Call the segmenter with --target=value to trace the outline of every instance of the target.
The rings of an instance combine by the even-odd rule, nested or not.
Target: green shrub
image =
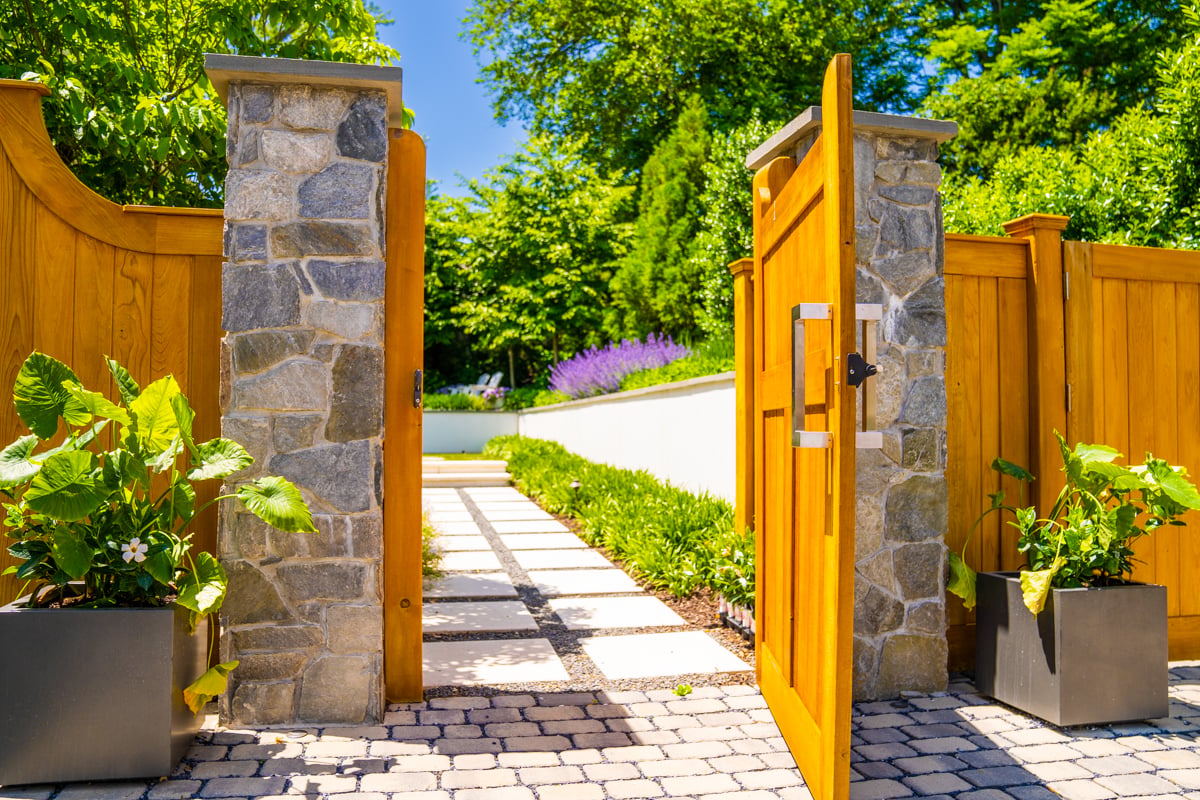
[[[593,546],[602,546],[624,562],[649,585],[667,590],[676,596],[686,596],[705,586],[720,592],[718,585],[734,587],[738,576],[745,578],[753,601],[753,546],[747,547],[748,534],[735,534],[733,508],[726,502],[706,494],[697,495],[665,484],[646,472],[620,469],[587,461],[553,442],[516,436],[505,436],[492,439],[485,447],[485,456],[506,460],[517,486],[552,512],[570,515],[580,522],[580,535]],[[578,490],[570,485],[578,480]]]
[[[431,523],[428,514],[423,512],[421,517],[422,551],[422,577],[439,578],[443,575],[441,568],[443,553],[437,546],[436,541],[438,533]]]
[[[481,397],[462,393],[454,393],[450,394],[426,394],[423,399],[424,409],[429,410],[458,410],[481,411],[488,410],[491,406],[490,402]]]
[[[512,389],[504,398],[504,410],[514,410],[551,405],[571,399],[563,393],[543,388],[533,387],[522,387]]]
[[[680,381],[717,374],[734,370],[734,341],[731,336],[712,339],[695,347],[689,355],[663,366],[630,374],[621,381],[620,389],[624,391]]]

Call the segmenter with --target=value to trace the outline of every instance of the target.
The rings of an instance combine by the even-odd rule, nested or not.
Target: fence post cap
[[[1003,223],[1002,227],[1009,235],[1015,237],[1027,236],[1038,230],[1061,231],[1065,229],[1070,220],[1069,216],[1042,214],[1031,214]]]

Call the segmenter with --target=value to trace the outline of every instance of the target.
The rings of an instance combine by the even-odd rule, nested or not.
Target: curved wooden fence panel
[[[175,374],[197,413],[196,436],[206,438],[220,435],[219,401],[221,318],[222,210],[119,206],[87,189],[61,162],[46,132],[40,106],[45,87],[27,82],[0,81],[0,364],[0,447],[24,433],[9,397],[20,364],[33,349],[43,351],[71,365],[86,387],[114,394],[103,356],[117,358],[141,384],[168,373]],[[194,523],[198,545],[211,551],[215,546],[216,515],[214,506]],[[20,586],[11,575],[0,578],[0,603],[11,600]],[[13,561],[0,547],[0,571]],[[202,501],[214,496],[218,486],[205,486]]]

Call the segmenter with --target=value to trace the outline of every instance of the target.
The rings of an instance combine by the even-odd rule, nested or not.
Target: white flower
[[[146,554],[149,545],[141,543],[139,537],[133,537],[128,544],[123,546],[123,551],[122,556],[125,562],[135,561],[139,563],[143,562],[146,558]]]

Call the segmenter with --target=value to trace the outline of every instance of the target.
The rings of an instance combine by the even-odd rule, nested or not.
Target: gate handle
[[[423,391],[423,378],[421,369],[415,369],[413,376],[413,407],[418,409],[422,407]]]

